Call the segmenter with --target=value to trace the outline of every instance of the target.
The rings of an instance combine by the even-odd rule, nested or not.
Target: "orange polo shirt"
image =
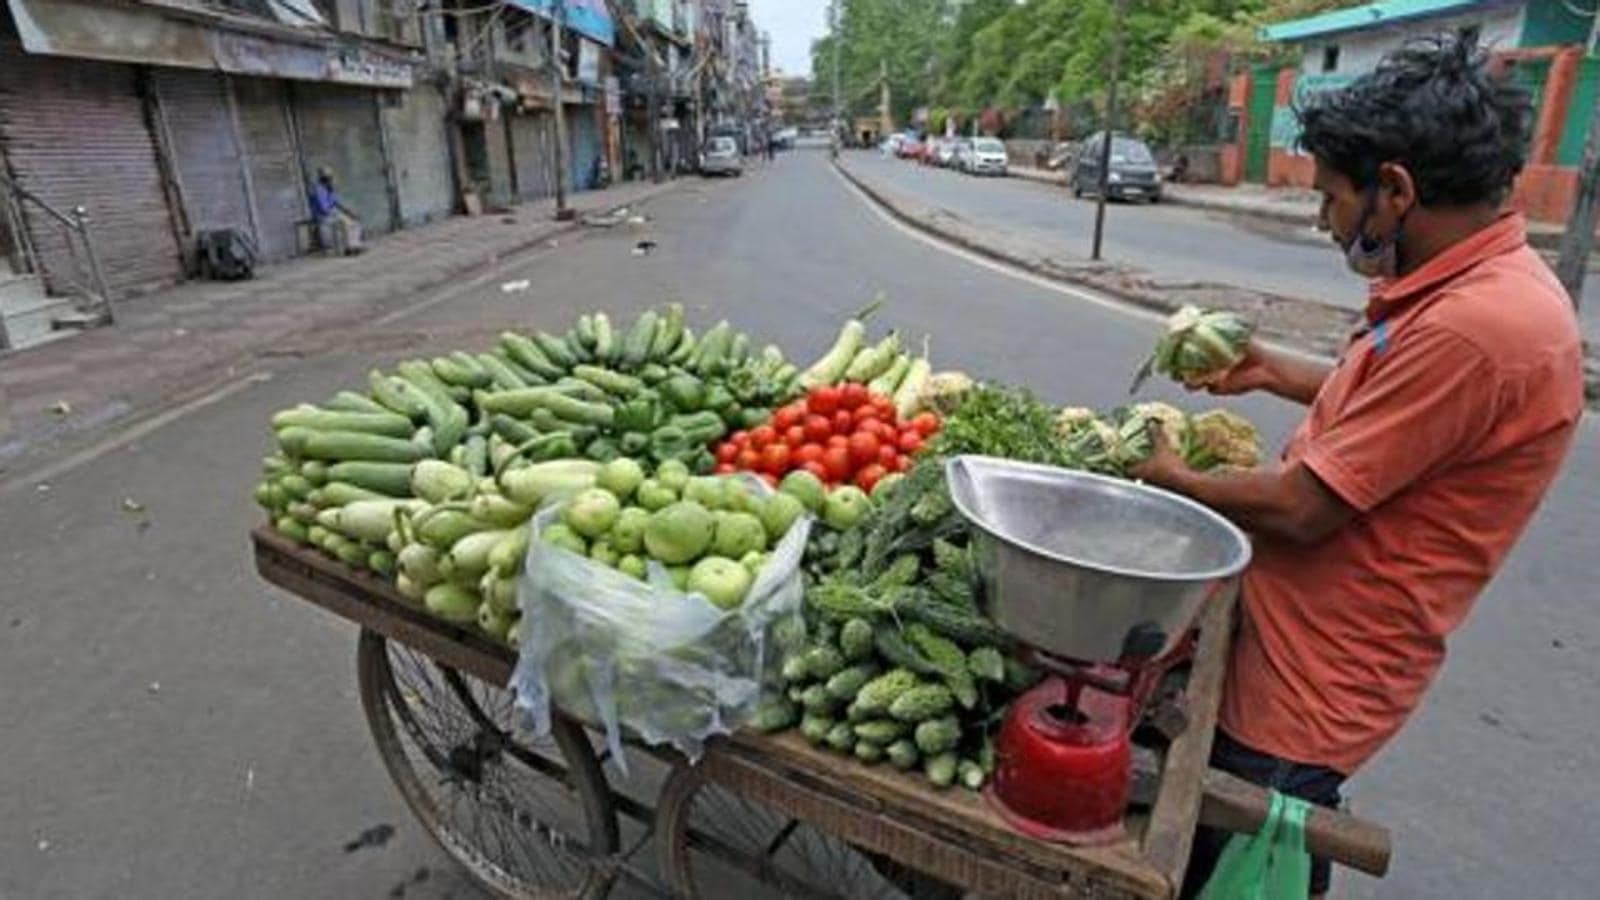
[[[1243,586],[1243,615],[1227,679],[1220,724],[1233,738],[1282,758],[1352,773],[1399,731],[1444,662],[1446,636],[1459,626],[1533,514],[1571,443],[1583,406],[1580,338],[1569,296],[1539,256],[1527,247],[1522,216],[1509,213],[1404,277],[1375,286],[1367,312],[1368,326],[1353,339],[1284,452],[1285,466],[1303,465],[1359,513],[1347,526],[1312,547],[1259,537]]]

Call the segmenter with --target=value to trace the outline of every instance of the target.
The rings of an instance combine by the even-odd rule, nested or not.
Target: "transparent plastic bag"
[[[670,745],[693,761],[699,758],[707,738],[735,730],[755,711],[764,683],[774,683],[781,650],[803,643],[801,560],[812,520],[799,518],[774,548],[739,610],[721,610],[701,595],[675,590],[663,565],[649,562],[648,584],[574,552],[537,540],[537,535],[559,515],[559,507],[539,512],[518,589],[522,620],[520,655],[511,684],[536,736],[549,733],[552,705],[574,717],[604,729],[611,759],[626,773],[622,743],[623,731],[648,743]],[[757,479],[748,479],[752,489],[766,495],[771,489]]]

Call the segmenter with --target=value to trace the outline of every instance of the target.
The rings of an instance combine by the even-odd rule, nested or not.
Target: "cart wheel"
[[[361,701],[382,760],[409,807],[439,845],[496,897],[511,900],[603,897],[615,874],[606,859],[619,850],[617,823],[605,777],[583,730],[560,718],[553,719],[551,739],[536,742],[514,733],[512,693],[457,672],[377,633],[363,630],[358,647],[358,677]]]
[[[661,791],[657,813],[659,865],[670,889],[683,900],[695,900],[712,894],[740,897],[779,896],[851,900],[943,900],[962,897],[963,891],[889,860],[861,850],[810,825],[743,798],[727,788],[706,782],[703,768],[678,765]]]

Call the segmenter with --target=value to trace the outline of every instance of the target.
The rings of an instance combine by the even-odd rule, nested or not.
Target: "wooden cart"
[[[262,528],[252,533],[258,570],[266,580],[359,625],[358,672],[361,702],[380,754],[409,807],[442,847],[498,897],[603,897],[621,877],[669,896],[959,897],[965,892],[1012,898],[1170,898],[1181,883],[1196,822],[1253,832],[1266,818],[1266,793],[1208,766],[1233,603],[1216,603],[1204,619],[1184,695],[1187,725],[1154,762],[1151,803],[1128,814],[1126,839],[1106,847],[1072,847],[1029,839],[1008,828],[977,793],[934,789],[921,777],[858,763],[812,747],[792,732],[775,736],[741,733],[713,742],[693,767],[669,752],[630,748],[630,778],[608,777],[599,746],[582,724],[557,716],[549,740],[535,743],[513,726],[512,696],[506,689],[516,655],[477,633],[432,618],[400,597],[390,585]],[[1316,810],[1307,826],[1310,849],[1372,874],[1383,874],[1390,858],[1387,832],[1347,815]]]

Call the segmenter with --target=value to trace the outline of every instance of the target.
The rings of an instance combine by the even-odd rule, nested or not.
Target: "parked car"
[[[913,135],[905,135],[899,145],[897,155],[902,159],[909,159],[913,160],[920,159],[924,149],[923,142]]]
[[[1160,201],[1162,193],[1162,179],[1154,156],[1147,145],[1137,139],[1122,135],[1112,135],[1106,189],[1107,199],[1147,200],[1152,203]],[[1103,154],[1105,137],[1103,132],[1097,132],[1084,141],[1071,177],[1073,194],[1076,198],[1099,191],[1101,158]]]
[[[884,155],[892,157],[898,157],[900,149],[907,136],[902,133],[895,133],[887,136],[880,144],[879,149]]]
[[[742,163],[737,142],[732,137],[719,136],[708,138],[702,150],[700,164],[701,175],[730,175],[736,177],[742,175]]]
[[[957,153],[961,143],[961,138],[945,138],[937,142],[934,152],[934,163],[942,168],[954,168]]]
[[[1008,159],[1005,145],[998,139],[990,137],[980,137],[972,140],[971,149],[965,156],[965,165],[962,169],[969,174],[982,175],[1006,175],[1008,171]]]

